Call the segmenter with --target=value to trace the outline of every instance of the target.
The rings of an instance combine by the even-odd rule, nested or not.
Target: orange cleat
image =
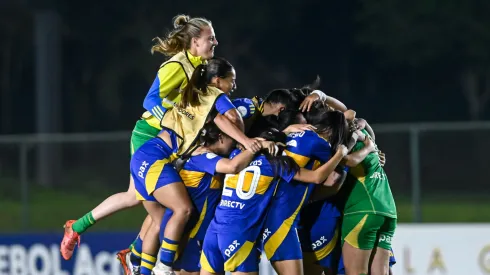
[[[131,275],[133,274],[129,266],[128,265],[127,257],[130,253],[131,252],[130,249],[126,249],[119,251],[117,254],[117,258],[120,262],[121,266],[122,266],[124,271],[124,275]]]
[[[60,246],[60,251],[62,256],[65,260],[69,260],[72,256],[75,248],[75,246],[78,242],[78,247],[80,244],[80,235],[72,229],[72,224],[76,221],[74,220],[70,220],[66,222],[64,226],[65,230],[63,239]]]

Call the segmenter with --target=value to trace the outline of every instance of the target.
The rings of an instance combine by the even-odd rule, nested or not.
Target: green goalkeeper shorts
[[[146,142],[151,139],[156,137],[159,133],[161,130],[153,127],[148,124],[144,119],[141,119],[137,121],[135,126],[132,132],[131,138],[130,151],[131,156],[133,155],[136,150]]]
[[[397,219],[375,214],[352,214],[343,216],[342,229],[342,243],[346,242],[353,247],[364,250],[371,250],[375,247],[379,247],[383,249],[390,250],[391,248],[391,243],[396,227]]]

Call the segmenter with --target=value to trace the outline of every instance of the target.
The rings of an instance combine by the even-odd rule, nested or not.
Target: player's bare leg
[[[71,220],[65,222],[65,234],[60,246],[60,251],[64,259],[67,260],[72,257],[74,250],[75,244],[80,242],[80,235],[93,225],[98,221],[105,217],[124,209],[136,206],[140,203],[136,198],[134,183],[134,180],[130,176],[130,183],[127,191],[114,194],[106,199],[91,211],[82,217],[75,221]]]
[[[373,250],[362,250],[351,246],[348,242],[344,242],[342,249],[342,253],[344,262],[345,270],[345,275],[367,275],[369,268],[369,263],[371,252]]]
[[[300,259],[296,260],[289,260],[271,262],[274,269],[278,275],[303,275],[303,261]]]
[[[383,249],[379,247],[374,248],[372,254],[372,260],[370,268],[370,274],[373,275],[385,275],[389,274],[390,270],[389,263],[390,254],[390,250]]]

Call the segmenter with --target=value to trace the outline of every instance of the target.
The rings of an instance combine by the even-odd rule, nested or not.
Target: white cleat
[[[140,273],[135,273],[134,268],[132,264],[131,259],[132,252],[130,252],[125,255],[126,264],[129,270],[132,272],[131,275],[140,275]],[[139,266],[138,269],[139,271]]]
[[[172,268],[172,267],[167,266],[161,262],[157,262],[159,263],[153,268],[153,274],[156,275],[176,275]]]
[[[133,266],[131,269],[131,273],[132,271],[131,275],[138,275],[142,274],[140,272],[140,267],[138,266]]]

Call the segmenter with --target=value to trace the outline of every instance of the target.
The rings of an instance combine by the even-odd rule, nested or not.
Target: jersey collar
[[[196,67],[201,64],[203,64],[203,62],[202,57],[198,56],[197,57],[192,55],[190,52],[191,51],[187,51],[186,53],[187,57],[194,67]]]

